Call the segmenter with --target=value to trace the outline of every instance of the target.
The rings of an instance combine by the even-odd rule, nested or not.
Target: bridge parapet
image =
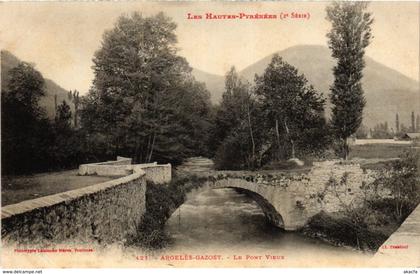
[[[309,218],[322,211],[331,213],[341,211],[347,206],[357,204],[364,198],[363,185],[375,179],[375,173],[371,171],[364,171],[359,164],[337,161],[326,161],[324,162],[316,162],[310,170],[300,171],[296,173],[291,172],[267,171],[252,172],[248,171],[217,171],[200,173],[210,180],[205,188],[233,188],[248,191],[248,195],[253,197],[260,205],[269,220],[274,224],[288,230],[295,230],[305,225]],[[278,222],[277,214],[281,216],[282,222]]]
[[[78,175],[89,175],[110,176],[123,176],[128,175],[134,173],[131,171],[130,173],[130,167],[132,163],[132,159],[118,156],[116,161],[97,162],[97,163],[83,164],[79,166],[79,170]]]
[[[85,164],[79,166],[79,175],[88,175],[111,176],[127,176],[134,173],[146,171],[145,179],[156,183],[170,183],[172,176],[172,169],[171,164],[167,164],[159,165],[157,162],[141,164],[132,164],[132,158],[117,157],[117,161],[110,161],[97,163]]]

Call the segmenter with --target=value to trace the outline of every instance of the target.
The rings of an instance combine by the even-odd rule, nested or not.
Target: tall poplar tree
[[[337,59],[337,63],[333,70],[335,79],[333,85],[330,87],[331,91],[332,115],[331,122],[335,135],[339,142],[341,155],[347,160],[349,152],[349,146],[347,140],[358,128],[362,124],[363,112],[366,102],[361,82],[363,75],[365,49],[369,44],[372,38],[371,31],[371,25],[373,21],[371,13],[366,11],[367,6],[367,2],[335,2],[326,8],[327,18],[333,26],[327,35],[329,47],[331,49],[333,58]]]
[[[415,120],[415,116],[414,111],[412,111],[411,116],[411,128],[412,132],[415,132],[416,131]]]

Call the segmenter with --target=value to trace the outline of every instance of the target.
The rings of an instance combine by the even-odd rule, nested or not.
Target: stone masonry
[[[349,206],[357,206],[364,194],[362,186],[373,181],[375,174],[371,171],[364,171],[359,164],[343,163],[336,161],[316,162],[309,172],[298,174],[294,173],[264,172],[260,173],[254,172],[211,171],[198,173],[199,176],[208,176],[208,182],[198,189],[191,191],[195,193],[210,188],[233,188],[243,191],[253,198],[261,207],[269,221],[273,224],[286,230],[296,230],[304,226],[311,217],[322,211],[330,213],[340,211]],[[335,180],[336,184],[330,184],[331,180]],[[342,181],[344,176],[346,180]]]
[[[145,195],[146,187],[145,172],[130,175],[126,177],[87,187],[26,201],[8,206],[2,207],[2,223],[1,230],[3,243],[12,242],[38,244],[55,242],[56,243],[64,242],[68,240],[84,242],[111,242],[124,241],[128,234],[135,232],[136,226],[145,212]]]
[[[124,242],[128,235],[135,233],[137,226],[146,210],[145,205],[146,182],[151,181],[157,183],[168,183],[171,179],[171,164],[159,165],[155,163],[132,165],[130,158],[118,157],[116,161],[81,165],[78,170],[80,175],[124,176],[121,178],[87,187],[9,205],[2,208],[1,216],[2,224],[1,229],[3,243],[14,242],[36,244],[64,242],[68,240],[83,242]]]

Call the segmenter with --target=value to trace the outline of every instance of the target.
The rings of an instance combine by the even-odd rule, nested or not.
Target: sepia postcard
[[[420,107],[419,63],[420,3],[416,1],[275,1],[1,1],[0,6],[1,96],[1,267],[5,269],[80,268],[232,267],[337,268],[403,268],[414,274],[420,266]]]

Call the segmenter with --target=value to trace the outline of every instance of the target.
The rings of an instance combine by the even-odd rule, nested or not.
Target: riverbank
[[[400,225],[396,222],[389,222],[381,224],[371,222],[364,224],[359,224],[352,222],[344,213],[328,214],[323,212],[316,215],[310,220],[306,226],[299,231],[302,234],[315,239],[319,239],[335,246],[344,246],[367,252],[376,252],[379,248]],[[378,218],[378,216],[371,215],[370,218]]]
[[[345,246],[368,252],[376,252],[381,246],[400,226],[411,213],[416,206],[415,204],[404,204],[402,207],[403,216],[396,216],[395,211],[395,201],[389,199],[380,199],[367,202],[362,206],[350,212],[341,211],[333,214],[322,212],[317,214],[310,219],[306,226],[301,229],[300,232],[312,238],[316,238],[337,246]]]
[[[166,247],[172,242],[172,238],[164,230],[165,224],[175,210],[185,202],[186,194],[193,189],[200,187],[208,178],[198,177],[193,175],[186,177],[179,177],[175,178],[168,184],[156,184],[152,182],[147,182],[146,195],[146,212],[137,228],[137,233],[128,238],[126,245],[129,246],[137,246],[146,249],[160,249]]]
[[[362,250],[376,251],[400,226],[416,207],[420,202],[420,197],[419,193],[420,187],[420,154],[415,150],[407,150],[398,155],[398,159],[376,166],[377,175],[373,181],[369,183],[363,182],[361,187],[363,198],[359,203],[346,205],[342,210],[333,214],[322,212],[312,217],[307,224],[301,231],[307,235],[316,238],[338,245],[344,245],[353,247]],[[347,193],[336,194],[342,197],[351,194]]]

